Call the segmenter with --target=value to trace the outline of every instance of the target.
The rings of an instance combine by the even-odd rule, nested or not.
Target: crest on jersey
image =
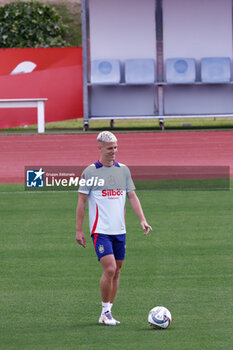
[[[110,175],[108,178],[108,184],[112,186],[114,186],[116,183],[114,176]]]
[[[99,245],[98,248],[100,254],[103,254],[104,252],[104,246],[103,245]]]

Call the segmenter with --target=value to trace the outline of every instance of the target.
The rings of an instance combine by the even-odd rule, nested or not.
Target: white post
[[[159,116],[163,116],[164,114],[164,87],[162,85],[158,85],[158,102]]]
[[[45,102],[43,101],[38,101],[37,104],[37,117],[38,129],[38,133],[44,133],[45,131]]]

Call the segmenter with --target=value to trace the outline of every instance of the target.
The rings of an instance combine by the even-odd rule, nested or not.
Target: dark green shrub
[[[81,4],[77,3],[76,2],[75,6],[70,6],[70,2],[66,4],[64,2],[62,3],[58,2],[54,3],[54,1],[51,5],[55,10],[55,11],[59,13],[62,19],[63,23],[67,25],[67,30],[65,35],[64,38],[71,46],[81,46],[82,44],[82,37],[81,16]]]
[[[12,48],[35,47],[53,47],[70,46],[64,39],[68,27],[64,25],[59,14],[49,6],[36,1],[22,2],[17,1],[6,5],[0,8],[0,48]]]

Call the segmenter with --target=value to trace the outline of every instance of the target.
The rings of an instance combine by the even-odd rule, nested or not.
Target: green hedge
[[[67,31],[67,26],[63,24],[61,17],[54,9],[47,5],[36,1],[26,2],[21,2],[17,1],[6,5],[0,8],[0,48],[13,48],[36,47],[53,47],[70,46],[65,40],[64,37]]]

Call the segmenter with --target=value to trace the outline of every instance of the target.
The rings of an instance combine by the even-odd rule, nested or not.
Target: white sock
[[[102,314],[103,314],[108,311],[110,311],[110,303],[108,302],[102,302]]]
[[[109,303],[109,309],[110,313],[113,305],[112,303]]]

